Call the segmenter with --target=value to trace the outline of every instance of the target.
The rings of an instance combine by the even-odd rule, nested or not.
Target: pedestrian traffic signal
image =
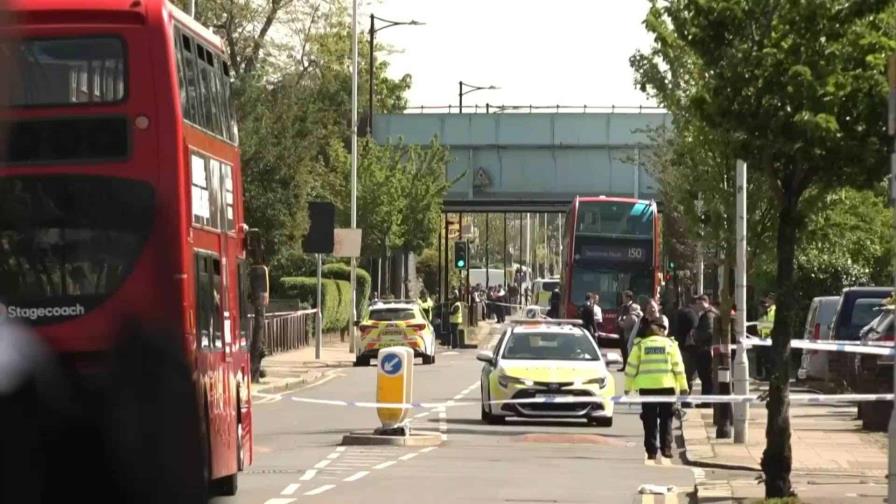
[[[455,265],[456,269],[468,269],[469,265],[468,259],[469,243],[466,241],[456,241],[454,249],[454,257]]]

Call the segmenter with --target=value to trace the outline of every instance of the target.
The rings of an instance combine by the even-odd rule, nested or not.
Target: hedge
[[[347,328],[350,316],[350,311],[351,288],[349,282],[330,279],[322,279],[322,299],[323,331],[337,331]],[[286,277],[280,279],[281,296],[288,298],[293,298],[312,306],[316,306],[316,278],[304,277]]]
[[[356,268],[356,275],[358,291],[357,292],[357,312],[359,317],[365,313],[370,295],[372,281],[369,273],[360,268]],[[322,277],[350,282],[351,268],[343,263],[331,263],[322,267]],[[351,294],[350,289],[348,295],[350,299]]]

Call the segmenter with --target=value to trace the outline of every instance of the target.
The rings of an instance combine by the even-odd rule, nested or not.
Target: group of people
[[[663,395],[670,396],[687,394],[692,390],[695,378],[700,379],[702,394],[712,394],[714,390],[712,376],[712,344],[720,338],[719,310],[711,304],[708,296],[700,294],[688,305],[677,311],[673,328],[655,299],[644,298],[637,302],[631,290],[622,293],[623,303],[617,309],[617,333],[619,337],[625,375],[625,394],[636,391],[642,396]],[[676,407],[672,402],[643,403],[641,417],[645,433],[644,446],[647,456],[653,458],[660,454],[664,457],[671,457],[672,435],[672,420]],[[596,337],[603,319],[597,294],[587,293],[579,312],[584,327]]]

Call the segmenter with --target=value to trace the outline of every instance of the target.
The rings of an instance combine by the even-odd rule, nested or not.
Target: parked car
[[[863,354],[851,354],[854,358],[857,377],[855,391],[859,393],[891,393],[893,389],[893,370],[894,360],[892,356],[883,356]],[[878,309],[879,315],[870,323],[863,328],[860,333],[862,344],[893,343],[896,316],[893,306],[885,306]],[[858,404],[859,417],[862,421],[863,428],[870,430],[886,431],[892,409],[892,401],[869,401]]]
[[[813,341],[825,341],[830,340],[830,327],[840,300],[840,296],[826,296],[813,298],[809,308],[803,334],[803,339]],[[828,352],[813,350],[805,350],[802,356],[800,369],[806,377],[815,379],[828,380]]]

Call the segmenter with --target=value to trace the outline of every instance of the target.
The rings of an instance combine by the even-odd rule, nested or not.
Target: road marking
[[[375,469],[384,469],[396,463],[396,461],[392,460],[394,461],[389,461],[381,463],[373,467]]]
[[[318,495],[327,491],[333,488],[337,485],[330,484],[326,484],[328,485],[323,485],[315,489],[305,493],[304,495],[309,496]]]
[[[369,474],[369,471],[360,471],[344,479],[342,481],[349,482],[355,481],[364,477]]]
[[[336,450],[338,452],[344,452],[346,449],[347,448],[343,446],[341,447],[337,447]]]
[[[654,495],[650,494],[642,494],[641,499],[641,503],[644,504],[654,504],[655,502]]]
[[[297,483],[292,483],[288,485],[287,485],[281,493],[281,495],[285,495],[286,496],[294,494],[295,492],[301,485]]]
[[[665,504],[678,504],[678,494],[679,493],[675,492],[665,496],[664,503]]]
[[[331,460],[327,459],[328,460],[323,460],[317,463],[314,467],[316,469],[322,469],[324,468],[331,463]]]
[[[305,472],[300,479],[300,481],[307,481],[313,479],[317,473],[317,471],[313,469],[310,469],[305,471]]]
[[[317,381],[308,385],[287,391],[272,394],[261,391],[252,391],[252,397],[261,397],[261,399],[252,401],[255,404],[269,404],[277,402],[283,399],[285,395],[309,389],[321,385],[338,377],[347,376],[339,371],[341,370],[334,369],[324,374],[324,377]]]
[[[274,498],[266,500],[264,504],[289,504],[296,501],[296,499],[294,498]]]
[[[431,414],[431,412],[427,411],[422,413],[421,413],[414,416],[414,418],[421,418],[427,416]]]
[[[453,355],[459,355],[459,352],[453,351],[449,351],[447,352],[443,352],[440,354],[444,356]]]
[[[411,459],[417,456],[419,454],[415,452],[414,452],[407,454],[400,457],[399,456],[399,460],[406,461]]]
[[[335,459],[339,457],[340,455],[340,453],[339,452],[335,452],[330,454],[327,456],[327,459]]]
[[[427,453],[436,449],[438,447],[432,446],[434,447],[429,447],[419,450],[419,453]]]

